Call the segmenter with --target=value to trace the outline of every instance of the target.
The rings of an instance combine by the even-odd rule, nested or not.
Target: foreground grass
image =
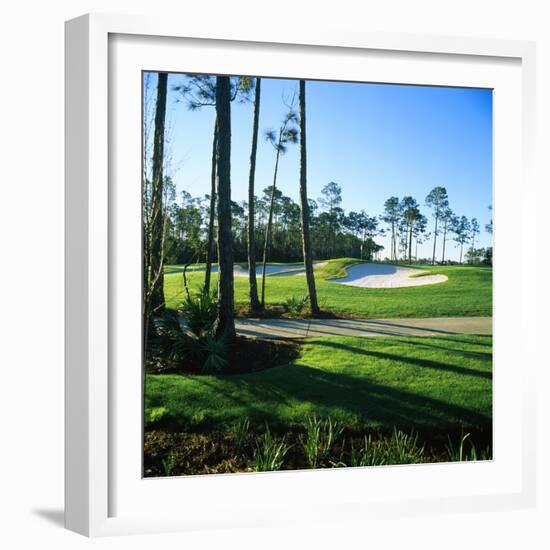
[[[349,286],[327,280],[345,276],[347,266],[357,263],[356,259],[345,258],[331,261],[315,271],[319,303],[322,309],[336,313],[367,318],[465,316],[492,316],[492,269],[484,267],[452,266],[421,267],[431,274],[442,274],[448,277],[448,282],[415,287],[386,289],[372,289]],[[307,294],[305,276],[269,276],[266,280],[266,303],[272,305],[281,305],[291,296],[301,297]],[[178,266],[168,266],[165,281],[165,294],[168,307],[177,309],[184,296],[182,273],[178,271]],[[249,297],[248,279],[244,277],[235,277],[235,300],[237,304],[247,304]],[[190,272],[188,276],[189,286],[197,291],[203,281],[204,274]],[[217,280],[217,274],[213,274],[213,281]]]
[[[442,433],[462,426],[466,429],[490,426],[492,413],[492,336],[453,335],[444,337],[386,338],[364,338],[342,337],[310,339],[305,342],[301,356],[290,364],[250,374],[230,376],[210,375],[147,375],[145,383],[145,421],[153,419],[182,431],[223,430],[247,416],[253,425],[260,427],[267,421],[273,428],[285,430],[300,425],[308,415],[333,418],[352,430],[369,428],[388,430],[396,427],[406,430],[434,430]]]

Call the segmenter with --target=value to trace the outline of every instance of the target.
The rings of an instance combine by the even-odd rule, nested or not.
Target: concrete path
[[[446,317],[444,318],[405,319],[285,319],[256,319],[240,318],[236,319],[236,327],[237,333],[247,336],[266,338],[296,338],[330,336],[345,336],[368,337],[393,336],[430,336],[461,333],[470,334],[492,334],[492,317]]]

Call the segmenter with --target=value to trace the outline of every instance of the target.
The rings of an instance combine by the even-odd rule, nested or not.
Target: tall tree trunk
[[[218,313],[215,328],[216,336],[226,335],[230,338],[235,337],[234,310],[234,276],[231,213],[231,180],[230,176],[231,132],[230,79],[226,76],[219,76],[216,80],[216,108],[218,131],[217,156],[217,183],[218,207],[217,211],[218,227],[218,236],[217,240],[218,250],[219,280],[218,287]]]
[[[435,220],[434,237],[433,252],[432,261],[432,265],[435,265],[436,245],[437,234],[438,222],[438,218],[436,214]]]
[[[396,223],[392,222],[392,227],[391,248],[391,261],[396,261],[396,243],[395,228],[395,224]]]
[[[164,223],[164,210],[163,206],[164,190],[164,177],[163,173],[166,107],[167,85],[167,73],[159,73],[158,77],[155,119],[155,128],[153,150],[152,183],[151,197],[152,205],[151,209],[150,248],[151,253],[149,279],[151,299],[150,304],[150,313],[154,314],[162,312],[165,306],[164,287],[164,280],[162,254]]]
[[[461,241],[460,254],[460,259],[459,263],[462,264],[463,247],[463,243]]]
[[[258,135],[261,94],[261,78],[256,78],[253,124],[252,141],[250,160],[249,180],[248,191],[248,261],[249,275],[250,307],[252,312],[258,312],[261,308],[260,303],[258,298],[256,272],[255,251],[255,212],[254,197],[255,177]]]
[[[210,212],[208,229],[207,252],[204,289],[205,294],[210,293],[211,271],[215,250],[215,241],[214,237],[216,206],[216,177],[218,130],[217,119],[215,122],[213,142],[212,146],[211,177],[210,208]]]
[[[410,224],[409,229],[409,247],[408,254],[409,264],[412,263],[412,224]]]
[[[279,141],[277,149],[272,189],[271,194],[269,211],[265,235],[263,254],[262,269],[261,301],[261,307],[265,308],[265,292],[266,270],[268,251],[271,239],[271,233],[273,214],[276,185],[280,153],[281,131],[279,137]]]
[[[303,257],[310,302],[311,314],[320,314],[317,298],[314,273],[309,223],[309,207],[307,193],[307,157],[306,134],[305,80],[300,80],[299,89],[300,129],[300,196],[301,216]]]
[[[447,226],[448,222],[446,218],[445,220],[443,234],[443,242],[442,259],[442,263],[446,262],[445,261],[445,256],[446,240]]]

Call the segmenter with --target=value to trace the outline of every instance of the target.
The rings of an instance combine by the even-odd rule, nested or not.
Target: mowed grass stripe
[[[451,266],[421,267],[433,274],[442,274],[448,276],[448,281],[437,284],[405,288],[379,289],[360,288],[332,282],[325,279],[346,276],[345,267],[358,262],[352,259],[330,260],[327,265],[316,270],[316,284],[320,306],[326,310],[353,316],[369,318],[471,316],[492,316],[492,269],[483,267]],[[301,297],[308,293],[304,276],[280,276],[266,278],[266,304],[281,305],[291,296]],[[185,294],[183,288],[183,277],[181,273],[168,273],[165,278],[165,294],[168,307],[175,308],[180,306]],[[248,304],[249,290],[247,277],[235,277],[235,300],[237,304]],[[204,273],[189,273],[187,277],[190,288],[197,291],[203,283]],[[213,274],[213,281],[217,281],[217,274]],[[177,266],[170,266],[170,271],[174,270]]]
[[[165,408],[163,420],[183,431],[196,430],[225,429],[244,416],[260,428],[266,421],[275,428],[284,429],[300,425],[309,414],[341,420],[349,428],[390,429],[395,426],[405,429],[455,429],[459,426],[488,428],[492,415],[492,336],[452,335],[439,337],[388,338],[369,339],[348,337],[318,338],[306,341],[300,357],[291,364],[245,375],[228,376],[206,375],[147,375],[145,390],[145,414],[148,419],[153,409]]]

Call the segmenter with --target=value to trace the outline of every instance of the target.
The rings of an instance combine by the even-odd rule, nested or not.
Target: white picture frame
[[[529,325],[536,301],[534,290],[521,273],[515,298],[510,297],[511,278],[504,276],[509,263],[505,250],[511,245],[533,264],[533,246],[525,236],[536,221],[523,215],[520,222],[523,231],[515,232],[506,218],[507,207],[537,195],[532,173],[535,108],[535,44],[526,42],[346,31],[341,29],[283,29],[275,35],[260,28],[225,29],[221,21],[204,28],[171,19],[112,15],[88,15],[66,22],[66,473],[66,528],[88,536],[142,533],[293,522],[359,519],[366,516],[387,516],[528,507],[535,504],[535,346]],[[119,332],[111,304],[125,296],[111,291],[117,276],[116,242],[125,236],[118,233],[118,219],[133,217],[113,200],[112,182],[120,177],[118,170],[126,170],[136,151],[122,148],[110,154],[110,141],[122,119],[137,128],[142,123],[130,112],[117,114],[111,110],[116,101],[115,82],[120,60],[132,64],[148,39],[158,40],[163,67],[151,57],[141,69],[176,70],[174,50],[192,40],[195,45],[208,42],[210,48],[233,48],[234,74],[256,74],[260,63],[272,63],[253,52],[279,48],[288,56],[312,55],[319,61],[331,55],[385,57],[383,65],[395,64],[405,83],[416,83],[406,69],[415,58],[418,70],[427,65],[421,82],[454,85],[499,82],[495,89],[514,113],[496,114],[494,132],[498,143],[494,186],[500,194],[495,207],[495,273],[503,273],[495,281],[495,367],[504,374],[495,380],[496,429],[502,429],[496,440],[495,459],[489,463],[372,468],[149,480],[136,479],[135,463],[125,469],[135,478],[124,481],[116,454],[141,461],[134,437],[142,419],[136,417],[127,439],[116,426],[141,406],[141,394],[130,391],[128,401],[115,389],[129,372],[117,371],[116,341],[128,341],[128,333]],[[311,76],[321,65],[307,67],[287,65],[285,76]],[[180,495],[176,513],[153,512],[144,503],[159,498],[172,510]],[[303,496],[299,509],[284,505],[285,498],[300,485]],[[200,69],[201,59],[194,57],[194,70],[215,71],[220,56],[213,55],[209,66]],[[521,370],[511,368],[518,356],[511,343],[512,333],[521,351]],[[384,485],[409,488],[382,499]],[[206,510],[200,507],[214,496],[220,503]],[[455,488],[447,494],[440,489],[455,478]],[[365,71],[364,80],[382,81],[381,71],[375,79]],[[510,417],[499,426],[499,409]],[[506,429],[522,437],[505,438]],[[242,47],[251,55],[238,57]],[[113,504],[126,501],[126,508]],[[139,379],[130,388],[140,388]],[[367,478],[370,495],[364,489]],[[271,73],[278,70],[274,60]],[[473,480],[470,486],[461,479]]]

